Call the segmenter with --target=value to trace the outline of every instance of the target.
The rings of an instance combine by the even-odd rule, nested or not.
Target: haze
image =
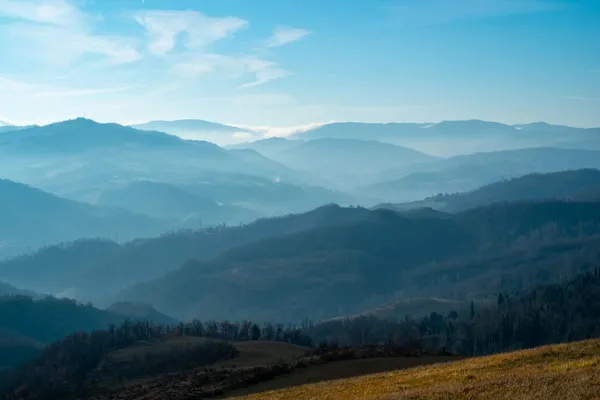
[[[191,398],[299,399],[446,398],[576,399],[596,397],[600,330],[600,2],[589,0],[255,0],[0,0],[0,399],[128,399]]]

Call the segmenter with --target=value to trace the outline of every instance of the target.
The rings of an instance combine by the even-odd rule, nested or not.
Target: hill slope
[[[136,237],[157,235],[171,228],[166,222],[126,211],[93,206],[65,199],[25,185],[5,180],[0,180],[0,219],[3,223],[0,227],[0,256],[13,255],[18,252],[24,252],[28,249],[77,239],[83,237],[117,237],[122,240],[130,240]]]
[[[348,223],[361,220],[371,213],[365,209],[347,209],[335,206],[326,206],[307,213],[277,218],[259,220],[241,227],[219,228],[188,232],[181,232],[150,239],[138,240],[122,245],[102,240],[86,240],[47,248],[33,254],[0,263],[0,279],[12,282],[20,282],[19,286],[45,293],[58,293],[70,289],[70,294],[81,300],[92,300],[96,303],[101,300],[108,300],[112,303],[110,296],[128,285],[151,280],[159,277],[167,272],[177,268],[190,259],[209,260],[235,247],[268,238],[296,233],[317,227]]]
[[[123,293],[123,298],[155,304],[158,308],[181,318],[242,318],[247,314],[263,320],[299,321],[305,318],[322,319],[361,312],[402,296],[438,296],[464,300],[473,295],[488,295],[499,290],[513,290],[526,284],[545,283],[561,276],[595,267],[592,262],[599,257],[600,203],[544,202],[543,203],[503,204],[473,210],[451,217],[407,217],[391,212],[374,212],[361,221],[343,225],[314,228],[308,231],[250,243],[223,253],[215,259],[202,262],[189,262],[158,280],[129,289]],[[569,265],[564,263],[565,258],[573,260]]]
[[[479,153],[463,156],[458,156],[435,162],[413,166],[406,169],[386,172],[388,176],[396,175],[398,178],[365,187],[361,189],[389,200],[399,200],[410,201],[442,193],[453,193],[470,191],[495,181],[499,181],[534,173],[547,173],[583,169],[600,169],[600,151],[564,149],[554,148],[528,148],[525,149]]]
[[[294,387],[277,391],[260,393],[235,398],[249,400],[323,399],[334,400],[338,399],[409,398],[436,398],[471,399],[475,398],[496,399],[557,399],[593,398],[597,395],[600,370],[596,367],[600,362],[600,339],[581,342],[549,346],[536,349],[415,368]]]
[[[103,192],[119,189],[133,182],[142,181],[160,182],[182,188],[190,188],[200,197],[219,203],[249,207],[263,215],[276,215],[307,210],[329,202],[352,203],[352,197],[318,186],[326,183],[305,172],[295,170],[252,151],[226,150],[214,144],[203,141],[184,140],[179,137],[160,132],[144,131],[116,124],[101,124],[87,119],[76,119],[39,127],[25,128],[17,132],[4,132],[0,138],[0,169],[6,178],[26,183],[71,199],[95,204]],[[231,221],[238,221],[237,217],[232,216]]]
[[[398,289],[397,283],[403,273],[418,265],[459,255],[475,246],[475,239],[452,221],[444,219],[424,219],[404,218],[392,212],[373,212],[365,221],[342,225],[318,228],[282,237],[268,239],[231,250],[211,262],[189,262],[182,268],[154,282],[127,290],[122,298],[152,303],[169,313],[185,318],[215,318],[219,316],[234,319],[249,315],[264,321],[299,321],[306,317],[320,319],[356,312],[375,296],[390,295]],[[224,297],[216,293],[231,293]]]
[[[415,150],[386,143],[369,140],[330,138],[311,140],[304,142],[299,140],[295,141],[278,138],[273,138],[245,144],[250,148],[262,153],[266,156],[285,164],[297,170],[303,170],[317,176],[321,176],[338,183],[355,186],[365,179],[372,181],[378,172],[404,167],[414,164],[434,161],[436,158]]]
[[[532,174],[486,185],[469,192],[431,197],[421,201],[392,205],[381,205],[380,207],[393,209],[398,211],[416,209],[425,207],[444,212],[457,212],[482,206],[503,202],[554,199],[569,199],[581,201],[594,201],[600,199],[600,171],[593,169],[581,169],[583,170],[566,171],[542,174]]]
[[[117,188],[106,190],[99,196],[97,203],[102,206],[119,207],[151,216],[162,218],[174,218],[180,221],[184,221],[189,227],[209,226],[223,223],[236,224],[253,220],[258,218],[260,214],[240,207],[221,205],[215,201],[208,198],[204,198],[176,186],[158,182],[146,181],[136,181]]]

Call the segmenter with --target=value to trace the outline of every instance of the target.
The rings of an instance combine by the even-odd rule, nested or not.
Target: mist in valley
[[[0,399],[89,398],[201,398],[242,395],[432,363],[449,360],[473,367],[471,358],[567,342],[578,357],[588,357],[600,334],[600,142],[598,55],[588,50],[597,47],[599,7],[583,1],[461,1],[287,2],[198,4],[194,1],[84,2],[65,0],[0,0]],[[435,393],[488,393],[476,376]],[[532,366],[531,394],[560,393],[569,383],[546,392]],[[566,350],[543,353],[556,358]]]

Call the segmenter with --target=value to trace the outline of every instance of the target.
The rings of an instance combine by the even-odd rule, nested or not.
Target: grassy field
[[[285,389],[246,395],[233,398],[249,400],[260,400],[357,399],[557,399],[600,399],[600,339],[582,342],[544,347],[536,349],[485,357],[469,359],[430,366],[419,367],[292,387]],[[337,364],[330,364],[334,369]]]
[[[195,337],[189,337],[175,337],[147,343],[143,343],[132,346],[113,352],[110,356],[110,361],[121,363],[127,363],[133,361],[137,358],[143,358],[151,356],[158,356],[167,354],[173,351],[184,351],[193,349],[206,343],[212,339],[210,339]]]
[[[298,386],[306,384],[354,377],[394,370],[405,369],[418,366],[444,362],[448,361],[451,357],[425,356],[423,357],[401,357],[379,358],[360,359],[341,361],[318,365],[312,365],[307,368],[297,370],[290,374],[279,377],[272,380],[262,382],[244,389],[238,390],[229,396],[238,396],[269,391]]]
[[[236,342],[232,344],[239,350],[239,355],[232,359],[217,365],[216,368],[240,368],[251,367],[275,364],[280,361],[290,361],[303,356],[310,349],[282,342],[260,341],[250,341],[248,342]]]
[[[214,366],[218,368],[249,367],[275,364],[281,360],[285,361],[289,361],[304,355],[308,349],[303,347],[280,342],[260,341],[250,341],[246,342],[230,342],[240,353],[234,358]],[[165,355],[173,351],[184,351],[191,350],[204,344],[211,341],[220,341],[217,339],[210,339],[198,337],[191,337],[176,337],[149,343],[132,346],[115,352],[111,354],[110,360],[114,362],[125,363],[144,357]]]

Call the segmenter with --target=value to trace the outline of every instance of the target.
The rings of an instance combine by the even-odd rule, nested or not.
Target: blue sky
[[[538,121],[579,126],[600,126],[600,0],[187,0],[0,0],[0,120],[18,123],[44,123],[80,116],[128,124],[155,119],[196,118],[241,125],[269,127],[276,133],[329,121],[420,122],[473,118],[512,123]]]

